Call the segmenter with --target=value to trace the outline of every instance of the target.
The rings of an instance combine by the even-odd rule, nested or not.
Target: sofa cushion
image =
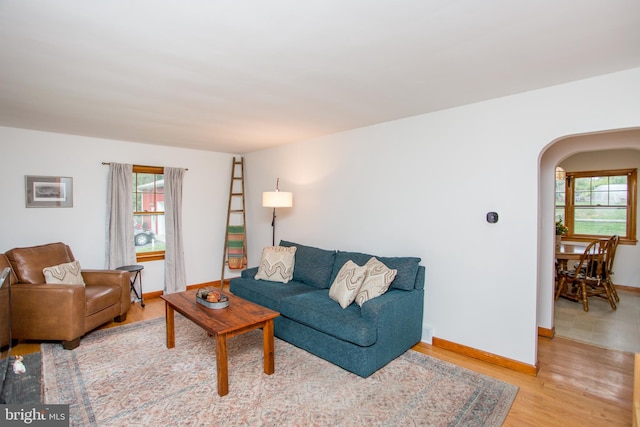
[[[311,286],[322,289],[329,288],[332,282],[330,280],[335,258],[336,251],[320,249],[315,247],[307,246],[282,240],[279,246],[290,247],[296,247],[295,264],[293,275],[294,280],[303,282]]]
[[[235,295],[276,311],[280,311],[280,306],[283,299],[303,293],[315,290],[316,289],[301,282],[295,281],[291,281],[286,284],[278,282],[273,282],[260,280],[256,280],[249,278],[235,278],[230,281],[230,292]]]
[[[385,293],[394,279],[398,271],[390,269],[385,265],[374,257],[373,257],[365,264],[366,270],[366,276],[355,298],[356,303],[361,307],[366,302]]]
[[[241,271],[241,278],[250,279],[255,279],[255,275],[257,274],[258,268],[259,267],[251,267],[253,268],[248,268]]]
[[[295,255],[297,248],[293,247],[270,246],[263,249],[261,259],[255,279],[287,283],[293,278]]]
[[[120,288],[112,286],[95,285],[85,287],[86,303],[86,310],[85,315],[89,316],[105,309],[106,308],[120,303],[121,292]]]
[[[414,289],[419,266],[420,258],[414,257],[381,257],[377,256],[375,257],[389,268],[397,270],[397,275],[389,287],[404,290],[410,290]],[[350,259],[360,266],[364,265],[373,255],[366,254],[355,252],[346,252],[338,251],[336,257],[333,269],[331,283],[335,279],[341,267]]]
[[[43,272],[45,279],[45,283],[50,284],[72,284],[70,285],[78,284],[85,285],[81,272],[81,268],[80,264],[77,260],[69,263],[65,263],[54,266],[44,268]]]
[[[343,309],[349,306],[355,299],[365,279],[367,271],[367,266],[359,266],[351,261],[349,261],[344,264],[330,288],[329,293],[329,297],[340,304]]]
[[[292,296],[283,300],[280,306],[281,315],[331,336],[364,347],[370,346],[376,343],[377,333],[375,322],[361,317],[359,305],[353,304],[344,309],[328,297],[328,290],[323,289]]]

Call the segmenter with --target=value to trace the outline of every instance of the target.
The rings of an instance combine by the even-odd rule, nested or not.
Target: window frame
[[[136,258],[137,262],[143,262],[161,260],[165,260],[165,250],[156,251],[142,252],[140,253],[136,252]],[[140,173],[153,174],[160,174],[164,175],[164,167],[139,165],[132,165],[132,171],[134,175],[132,179],[136,180],[136,174]],[[137,215],[156,215],[160,214],[165,215],[165,211],[160,212],[154,211],[153,213],[147,212],[139,212],[134,210],[132,213],[132,220]]]
[[[614,170],[586,171],[574,172],[566,172],[565,185],[564,184],[565,197],[564,205],[555,204],[555,212],[564,208],[563,223],[569,229],[565,237],[569,240],[581,242],[588,242],[605,237],[601,235],[578,234],[574,233],[575,205],[575,185],[570,184],[577,178],[593,178],[598,177],[627,175],[627,201],[626,236],[620,235],[620,244],[637,245],[636,231],[637,191],[637,169],[616,169]]]

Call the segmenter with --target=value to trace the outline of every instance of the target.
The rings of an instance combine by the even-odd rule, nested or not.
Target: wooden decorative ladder
[[[227,217],[221,274],[220,288],[224,287],[226,270],[237,270],[247,268],[246,223],[244,177],[244,160],[241,156],[239,160],[234,156],[232,163]]]

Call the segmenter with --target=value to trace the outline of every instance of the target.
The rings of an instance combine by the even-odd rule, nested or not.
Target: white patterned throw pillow
[[[387,291],[390,285],[393,281],[397,273],[396,269],[390,269],[384,264],[374,257],[372,257],[364,266],[367,270],[366,277],[355,298],[356,303],[361,307],[367,301],[383,294]]]
[[[44,268],[43,273],[45,277],[45,284],[66,284],[75,285],[77,284],[86,285],[81,274],[81,269],[80,264],[77,260],[75,261],[54,266]]]
[[[354,300],[366,276],[367,268],[364,266],[359,266],[350,260],[342,266],[329,290],[329,297],[340,304],[343,309],[347,308]]]
[[[260,264],[255,278],[263,280],[286,283],[292,280],[294,268],[296,247],[290,247],[272,246],[263,248]]]

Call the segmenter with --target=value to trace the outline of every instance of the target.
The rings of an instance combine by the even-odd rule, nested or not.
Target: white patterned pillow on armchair
[[[261,259],[258,270],[256,274],[255,279],[286,283],[292,280],[294,268],[296,247],[291,247],[272,246],[263,248]]]
[[[71,285],[78,284],[86,285],[81,274],[81,269],[80,264],[77,260],[75,261],[54,266],[44,268],[43,273],[45,277],[45,284],[69,284]]]

